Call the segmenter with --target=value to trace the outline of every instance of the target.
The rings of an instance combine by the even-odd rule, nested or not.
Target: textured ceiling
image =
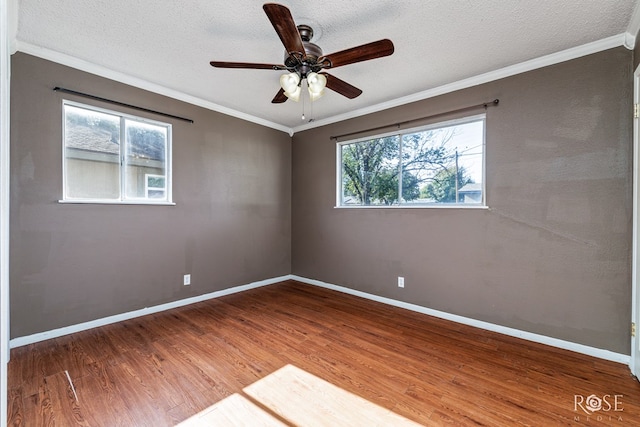
[[[544,56],[616,36],[622,39],[630,24],[636,3],[632,0],[390,0],[366,1],[323,0],[314,2],[282,1],[290,10],[297,24],[308,23],[317,33],[312,41],[320,45],[326,54],[384,38],[394,41],[395,52],[392,56],[333,69],[331,73],[363,90],[363,94],[352,101],[330,90],[310,107],[306,101],[307,120],[311,117],[319,124],[360,111],[370,111],[411,95]],[[203,104],[281,129],[301,129],[314,125],[301,121],[302,103],[271,104],[271,100],[278,90],[280,71],[215,69],[208,64],[210,60],[274,63],[283,63],[283,46],[262,9],[262,2],[246,0],[194,0],[188,1],[148,0],[19,0],[18,5],[17,49],[50,57],[74,58],[115,73],[200,100]]]

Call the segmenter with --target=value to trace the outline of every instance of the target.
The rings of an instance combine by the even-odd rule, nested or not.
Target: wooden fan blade
[[[328,60],[330,64],[327,68],[333,68],[345,65],[369,60],[391,55],[394,51],[394,46],[391,40],[387,39],[383,39],[378,41],[351,48],[324,56],[321,60]]]
[[[302,39],[291,14],[289,9],[283,5],[272,3],[265,3],[263,8],[278,35],[286,50],[289,54],[296,53],[302,56],[306,55]]]
[[[210,65],[214,67],[221,68],[230,68],[253,69],[261,69],[282,70],[286,70],[286,67],[284,65],[272,64],[256,63],[234,62],[214,61],[210,61]]]
[[[324,72],[322,74],[327,78],[327,82],[326,87],[352,100],[362,94],[362,90],[334,76]]]
[[[286,102],[288,98],[287,97],[285,94],[284,89],[281,88],[275,96],[271,102],[274,103],[282,103]]]

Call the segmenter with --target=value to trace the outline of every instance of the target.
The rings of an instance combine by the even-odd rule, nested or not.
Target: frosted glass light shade
[[[298,102],[300,98],[302,91],[300,87],[298,85],[293,92],[289,92],[285,91],[285,95],[290,99],[296,102]]]
[[[314,101],[315,101],[323,96],[325,92],[323,91],[316,93],[309,91],[310,100],[313,102]]]
[[[297,102],[299,100],[301,89],[299,85],[300,81],[300,77],[297,73],[291,72],[293,73],[283,74],[280,78],[280,84],[285,93],[287,97]]]
[[[314,101],[324,95],[324,91],[327,81],[326,77],[324,75],[312,72],[307,75],[306,80],[307,78],[308,89],[311,101]]]

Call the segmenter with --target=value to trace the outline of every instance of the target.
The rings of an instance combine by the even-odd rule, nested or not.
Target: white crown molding
[[[522,73],[567,61],[620,46],[625,46],[626,33],[624,33],[583,45],[561,51],[500,69],[489,72],[403,97],[368,107],[294,127],[294,133],[374,113],[407,104],[494,81]]]
[[[44,59],[156,93],[234,117],[288,133],[291,137],[295,133],[370,114],[486,83],[574,59],[620,46],[628,47],[635,42],[635,37],[630,35],[634,28],[640,28],[640,7],[636,7],[630,23],[627,32],[583,45],[568,49],[503,68],[396,99],[301,125],[293,128],[263,119],[186,94],[148,81],[106,68],[72,56],[21,41],[16,42],[16,50]]]
[[[214,111],[277,130],[291,134],[291,128],[232,109],[214,103],[206,100],[135,77],[65,54],[18,40],[15,45],[18,51],[92,74],[113,80],[142,89]]]
[[[634,49],[636,41],[636,37],[632,36],[631,35],[630,33],[626,33],[624,34],[625,38],[624,45],[627,49],[632,50]]]
[[[640,30],[640,3],[636,3],[629,22],[625,35],[625,41],[624,46],[630,50],[633,50],[635,47],[636,40],[638,33]]]

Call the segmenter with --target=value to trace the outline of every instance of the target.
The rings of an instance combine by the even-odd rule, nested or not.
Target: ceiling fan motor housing
[[[310,41],[313,36],[313,29],[307,25],[298,25],[297,27],[304,45],[305,53],[305,57],[299,58],[295,55],[291,55],[285,51],[284,60],[285,66],[300,74],[301,78],[305,78],[308,73],[313,72],[318,72],[324,67],[316,61],[323,56],[323,51],[319,46],[311,42]]]

